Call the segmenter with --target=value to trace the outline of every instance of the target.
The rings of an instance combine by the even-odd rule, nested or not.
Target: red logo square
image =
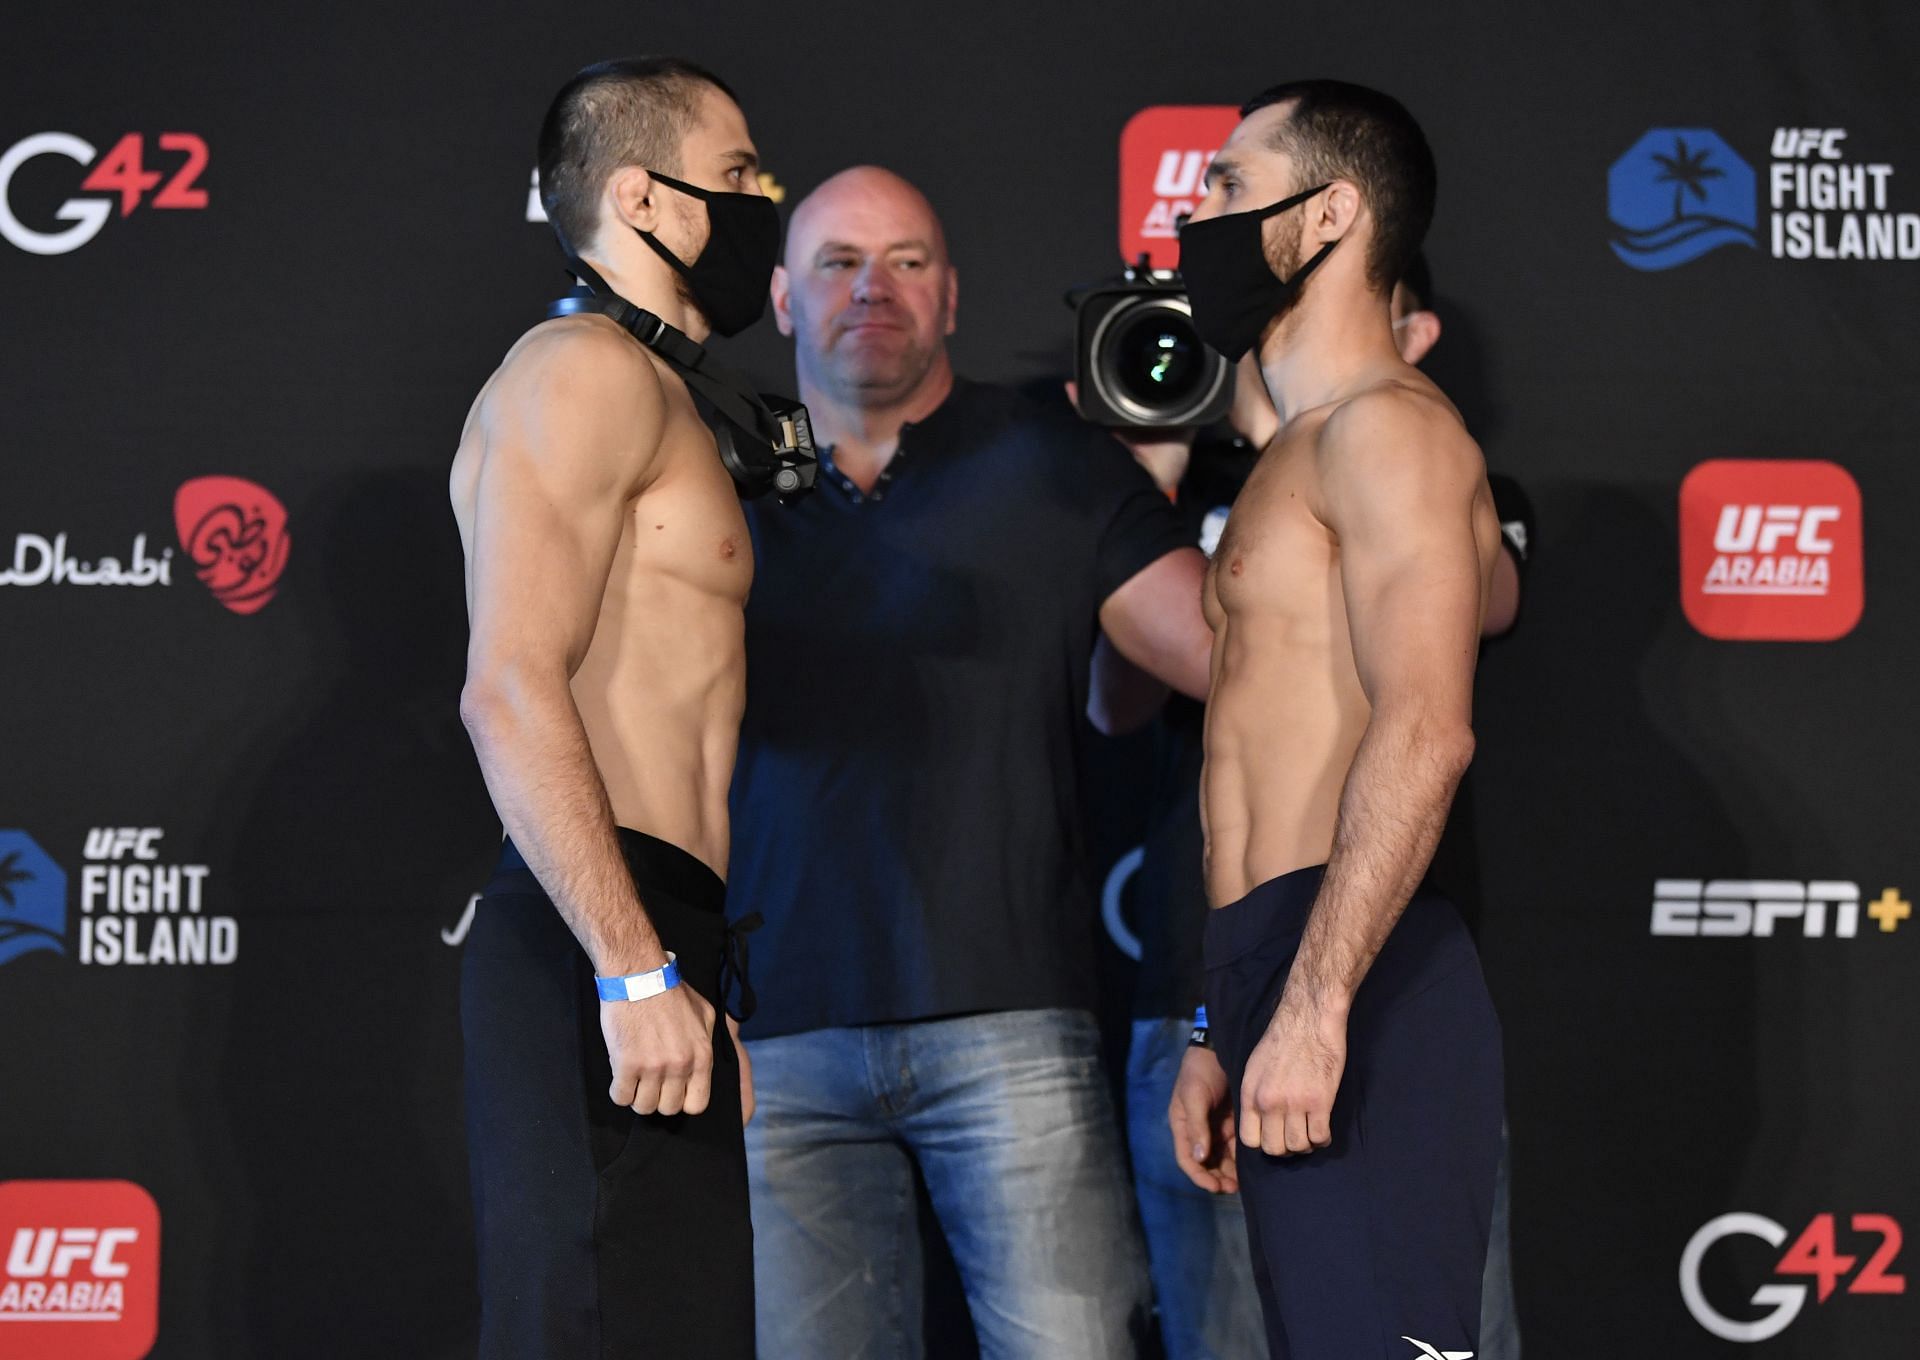
[[[0,1182],[0,1250],[5,1250],[5,1273],[0,1276],[0,1360],[143,1360],[157,1338],[161,1219],[155,1202],[144,1188],[127,1181],[16,1181]]]
[[[1709,637],[1734,640],[1832,641],[1854,629],[1864,608],[1862,504],[1858,486],[1845,468],[1823,461],[1715,460],[1698,465],[1683,482],[1680,494],[1680,567],[1683,610],[1694,627]]]
[[[1119,237],[1122,258],[1130,264],[1145,252],[1155,268],[1174,269],[1178,263],[1177,222],[1196,208],[1205,193],[1204,174],[1216,151],[1240,120],[1233,106],[1154,106],[1138,112],[1128,121],[1121,135]]]

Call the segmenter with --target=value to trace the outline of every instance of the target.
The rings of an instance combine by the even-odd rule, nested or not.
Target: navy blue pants
[[[1274,1360],[1403,1360],[1423,1354],[1410,1341],[1441,1351],[1478,1351],[1479,1312],[1503,1113],[1501,1035],[1474,946],[1456,909],[1442,897],[1421,893],[1409,904],[1356,994],[1348,1029],[1348,1059],[1332,1112],[1330,1147],[1303,1156],[1275,1157],[1240,1144],[1236,1155],[1257,1287]],[[1258,886],[1241,901],[1211,912],[1205,934],[1206,1000],[1216,1048],[1227,1071],[1236,1112],[1246,1062],[1277,1007],[1325,866],[1296,871]]]
[[[753,1258],[737,1054],[724,1023],[716,1017],[710,1106],[699,1116],[639,1116],[609,1100],[610,1073],[590,961],[510,841],[478,907],[463,959],[462,996],[468,1139],[478,1235],[482,1360],[639,1360],[750,1360],[754,1353]],[[642,902],[687,984],[720,1010],[730,969],[723,882],[706,865],[680,847],[621,827],[620,845]]]

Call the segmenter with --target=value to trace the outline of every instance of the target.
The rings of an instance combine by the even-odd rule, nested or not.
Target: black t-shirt
[[[1159,715],[1153,788],[1141,861],[1132,893],[1142,953],[1131,1008],[1138,1019],[1190,1015],[1200,999],[1203,976],[1202,945],[1207,909],[1204,878],[1204,849],[1199,819],[1199,790],[1203,761],[1203,705],[1175,694]],[[1210,556],[1230,507],[1258,457],[1242,440],[1197,445],[1180,489],[1180,505],[1195,540]],[[1471,778],[1461,782],[1451,807],[1448,824],[1427,875],[1429,882],[1454,900],[1472,928],[1477,926],[1480,894]],[[1530,503],[1516,482],[1495,473],[1489,477],[1505,548],[1523,571],[1528,560],[1533,519]]]
[[[1093,898],[1084,861],[1078,759],[1098,611],[1110,593],[1156,559],[1191,541],[1177,514],[1123,447],[1058,403],[1041,403],[1004,388],[961,382],[937,412],[903,431],[898,452],[870,496],[824,465],[816,492],[792,506],[749,505],[757,571],[747,611],[748,696],[731,802],[734,831],[729,890],[731,912],[762,911],[767,924],[750,939],[759,1010],[746,1031],[751,1037],[987,1011],[1093,1004]]]

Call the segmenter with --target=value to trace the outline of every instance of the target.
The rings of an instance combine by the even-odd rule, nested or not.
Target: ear
[[[777,329],[782,336],[790,337],[794,336],[794,326],[790,311],[790,299],[791,281],[787,268],[782,264],[776,266],[771,279],[770,294]]]
[[[1442,326],[1439,316],[1431,310],[1422,309],[1407,313],[1396,336],[1402,357],[1409,364],[1418,365],[1440,338]]]
[[[1349,180],[1335,180],[1320,200],[1318,209],[1310,226],[1316,241],[1322,243],[1340,239],[1353,229],[1363,209],[1363,203],[1358,188]]]
[[[615,172],[608,180],[605,202],[611,206],[612,213],[632,227],[651,233],[658,229],[662,216],[651,175],[639,166],[626,166]]]
[[[957,321],[958,277],[956,271],[950,264],[947,270],[947,318],[945,334],[950,337],[956,333]]]

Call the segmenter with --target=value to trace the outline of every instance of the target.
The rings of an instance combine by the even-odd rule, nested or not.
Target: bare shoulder
[[[669,414],[666,388],[653,358],[612,323],[599,317],[573,316],[546,322],[525,334],[508,353],[483,396],[475,413],[491,451],[509,449],[536,462],[557,467],[582,462],[599,463],[608,471],[638,472],[659,450]]]
[[[1316,440],[1316,459],[1329,510],[1338,513],[1342,502],[1360,496],[1370,499],[1400,493],[1445,500],[1457,492],[1471,500],[1485,481],[1483,454],[1456,410],[1438,389],[1423,379],[1419,382],[1383,381],[1341,402],[1326,419]]]

